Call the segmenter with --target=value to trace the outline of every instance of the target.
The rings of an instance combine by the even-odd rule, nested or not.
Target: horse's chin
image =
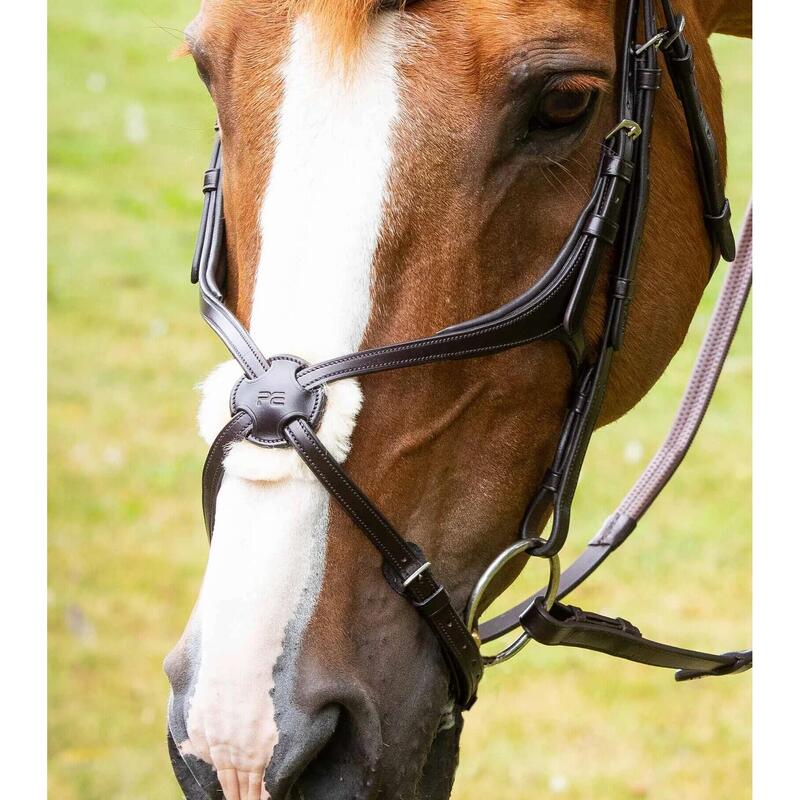
[[[447,800],[450,796],[458,763],[460,738],[464,720],[460,711],[455,711],[436,734],[421,773],[413,800]],[[211,767],[193,757],[181,754],[168,730],[168,750],[174,773],[186,800],[223,800],[224,796]],[[396,796],[408,798],[407,787],[402,787]],[[391,798],[385,788],[381,793],[381,797]],[[287,800],[299,800],[300,794],[296,799],[293,791]],[[331,776],[331,781],[338,781],[337,776]]]
[[[459,757],[459,746],[463,723],[462,713],[456,709],[450,716],[447,725],[440,728],[433,742],[419,782],[416,800],[446,800],[450,797]]]

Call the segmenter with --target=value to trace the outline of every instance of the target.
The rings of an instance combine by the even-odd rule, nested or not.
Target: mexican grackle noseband
[[[508,659],[530,641],[586,648],[647,664],[676,669],[678,680],[749,670],[753,653],[744,651],[716,655],[683,649],[645,639],[634,625],[560,603],[564,597],[585,580],[628,536],[670,478],[691,444],[715,387],[749,291],[751,279],[750,212],[736,258],[718,152],[695,81],[692,50],[684,32],[685,22],[666,0],[660,0],[667,26],[658,29],[654,0],[629,0],[620,60],[619,122],[605,139],[591,196],[551,267],[529,290],[497,310],[423,338],[349,354],[313,365],[287,354],[266,358],[225,304],[225,234],[222,191],[222,148],[218,135],[209,170],[205,173],[202,221],[192,268],[192,281],[199,283],[202,314],[245,372],[231,394],[231,419],[211,446],[203,472],[203,507],[208,535],[212,535],[216,499],[224,473],[223,462],[228,446],[245,439],[265,448],[292,447],[382,555],[386,580],[415,607],[435,633],[451,673],[453,697],[462,708],[471,707],[485,666]],[[520,523],[519,540],[498,556],[480,579],[464,612],[454,607],[420,547],[405,540],[354,483],[314,433],[325,411],[325,387],[333,381],[439,361],[481,357],[547,338],[565,345],[573,367],[573,392],[553,461]],[[561,574],[558,555],[567,538],[571,507],[580,470],[602,405],[613,357],[623,344],[648,201],[650,148],[655,100],[660,85],[659,50],[685,112],[712,251],[712,270],[720,257],[733,261],[694,373],[670,435],[641,478],[581,556]],[[482,600],[498,570],[521,552],[550,561],[549,586],[503,615],[478,626]],[[602,343],[596,355],[589,354],[584,337],[585,311],[608,253],[613,257]],[[522,632],[513,644],[495,656],[482,656],[479,646],[521,627]],[[537,532],[552,514],[549,532],[541,538]],[[641,22],[645,40],[636,43]]]

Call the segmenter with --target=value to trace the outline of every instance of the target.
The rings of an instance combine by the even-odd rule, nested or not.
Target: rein
[[[669,0],[660,0],[667,27],[658,29],[654,0],[629,0],[621,55],[619,124],[606,136],[591,197],[550,269],[528,291],[496,310],[424,338],[353,353],[312,365],[288,354],[266,358],[225,304],[225,245],[221,140],[217,135],[209,170],[205,173],[202,220],[192,268],[192,281],[199,283],[201,314],[245,372],[231,394],[231,419],[212,444],[203,471],[203,511],[209,540],[213,534],[216,499],[223,478],[226,449],[244,439],[263,447],[292,447],[383,557],[383,573],[390,586],[413,605],[436,634],[451,674],[454,699],[464,710],[472,706],[485,667],[508,659],[530,641],[590,649],[643,663],[676,669],[677,680],[738,672],[752,667],[751,651],[717,655],[682,649],[648,640],[631,624],[560,603],[623,543],[671,477],[692,442],[714,390],[749,291],[751,276],[751,217],[749,211],[737,259],[718,151],[695,81],[692,50],[684,35],[685,19],[674,13]],[[486,356],[536,341],[554,339],[563,343],[571,359],[574,389],[554,458],[519,527],[519,540],[500,554],[480,579],[463,614],[454,607],[419,546],[403,538],[324,447],[315,432],[325,411],[325,386],[341,379],[433,362]],[[614,354],[622,347],[631,302],[649,194],[649,161],[655,96],[662,80],[656,52],[663,52],[669,74],[685,112],[712,249],[712,271],[720,257],[733,262],[687,392],[670,435],[641,478],[582,555],[561,575],[559,555],[568,535],[571,507],[580,471],[603,401]],[[501,567],[521,552],[550,562],[550,585],[503,615],[477,626],[483,599]],[[584,327],[587,306],[608,253],[614,250],[604,331],[597,357],[592,358],[586,345]],[[520,627],[523,632],[512,645],[494,656],[482,656],[479,646]],[[545,538],[536,533],[551,514],[552,522]],[[636,42],[641,17],[645,43]]]

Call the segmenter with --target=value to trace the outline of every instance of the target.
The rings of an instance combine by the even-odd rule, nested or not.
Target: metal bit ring
[[[480,646],[477,630],[478,610],[488,589],[501,569],[512,560],[523,552],[544,544],[541,538],[525,538],[515,542],[498,555],[481,576],[471,594],[466,611],[466,625]],[[547,559],[549,563],[549,578],[544,600],[546,609],[550,611],[557,598],[561,573],[559,555],[555,554]],[[508,660],[522,650],[531,639],[524,631],[512,644],[494,655],[482,656],[484,666],[493,666]]]

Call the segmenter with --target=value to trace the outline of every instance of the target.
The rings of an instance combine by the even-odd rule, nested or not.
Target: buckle
[[[677,19],[677,29],[672,32],[667,28],[660,29],[656,34],[643,44],[635,48],[634,52],[636,56],[641,55],[651,47],[664,50],[669,48],[685,30],[686,24],[686,20],[684,15],[679,15]]]
[[[408,588],[410,584],[425,572],[429,570],[431,566],[430,562],[427,561],[418,568],[407,578],[402,582],[402,586],[404,590]]]
[[[436,609],[430,610],[431,604],[444,593],[444,587],[431,577],[434,588],[428,597],[420,601],[416,601],[412,596],[408,597],[413,606],[425,616],[435,613]],[[404,595],[410,586],[423,575],[431,569],[431,562],[425,561],[403,580],[399,588],[395,585],[395,589]],[[446,594],[444,599],[447,600]],[[422,552],[420,549],[420,556]]]
[[[662,50],[665,50],[672,46],[677,39],[682,35],[686,27],[686,20],[685,16],[681,14],[677,18],[678,25],[676,30],[671,34],[666,30],[664,39],[661,43]]]
[[[634,140],[640,137],[642,133],[642,128],[636,121],[628,119],[622,119],[605,137],[606,141],[611,138],[620,131],[624,131],[626,136],[630,139]]]
[[[657,50],[661,47],[664,41],[670,33],[665,29],[661,30],[652,37],[648,41],[636,48],[634,52],[636,56],[642,55],[645,52],[651,47],[653,47]]]

